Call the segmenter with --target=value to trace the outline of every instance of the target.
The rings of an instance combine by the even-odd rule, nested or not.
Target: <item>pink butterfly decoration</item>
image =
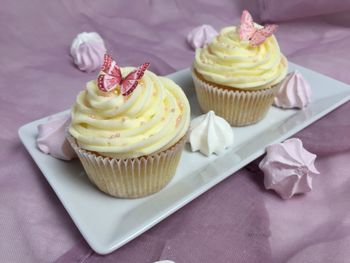
[[[276,31],[277,27],[277,25],[273,24],[269,24],[264,26],[264,27],[259,29],[254,26],[253,18],[252,17],[250,13],[246,10],[244,10],[241,17],[241,24],[239,28],[239,35],[241,40],[245,41],[249,41],[252,46],[256,46],[261,44]]]
[[[102,66],[101,72],[98,77],[97,81],[98,87],[101,91],[105,92],[109,92],[114,90],[120,85],[121,94],[124,96],[130,95],[137,86],[139,81],[142,77],[147,69],[151,63],[144,63],[138,68],[131,72],[123,79],[120,68],[110,55],[106,54],[104,56],[104,62]]]

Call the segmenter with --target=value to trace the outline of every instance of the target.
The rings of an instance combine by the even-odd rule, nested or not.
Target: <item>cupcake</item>
[[[276,39],[273,34],[277,26],[275,25],[267,25],[264,27],[254,23],[251,16],[247,11],[243,11],[241,19],[241,25],[237,27],[232,26],[223,28],[213,41],[202,48],[196,49],[195,58],[192,69],[192,75],[197,96],[200,107],[205,112],[212,110],[218,115],[224,118],[233,126],[242,126],[255,123],[262,119],[267,113],[273,101],[275,95],[278,89],[278,85],[286,76],[288,67],[286,59],[281,52]]]
[[[72,108],[71,115],[72,121],[66,136],[76,152],[91,182],[104,192],[115,197],[126,198],[135,198],[149,195],[162,189],[171,179],[174,175],[185,143],[190,120],[190,110],[189,103],[182,89],[170,79],[158,76],[147,70],[149,62],[136,69],[131,67],[120,68],[109,55],[105,55],[105,60],[97,80],[93,80],[87,83],[85,90],[79,93],[75,104]]]

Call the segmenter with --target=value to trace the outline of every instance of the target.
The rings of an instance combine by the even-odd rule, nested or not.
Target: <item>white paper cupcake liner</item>
[[[89,151],[85,150],[78,146],[75,139],[67,131],[67,138],[70,143],[77,154],[90,180],[94,184],[102,191],[110,195],[121,198],[136,198],[146,196],[157,192],[167,185],[175,174],[186,140],[186,135],[178,143],[166,150],[146,156],[136,158],[122,159],[112,158],[101,156]]]
[[[273,87],[261,90],[251,91],[247,91],[231,90],[217,87],[202,80],[198,77],[196,72],[192,71],[192,75],[198,101],[203,112],[207,112],[213,110],[217,115],[222,117],[228,121],[231,126],[244,126],[256,123],[265,117],[273,102],[273,100],[278,89],[277,85]]]

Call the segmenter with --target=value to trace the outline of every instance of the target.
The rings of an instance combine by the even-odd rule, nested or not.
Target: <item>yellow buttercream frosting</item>
[[[281,52],[276,39],[273,35],[269,37],[261,44],[257,46],[253,46],[247,41],[241,41],[236,27],[232,26],[222,29],[217,37],[216,36],[210,44],[196,50],[194,65],[194,69],[201,75],[203,79],[213,83],[229,87],[241,89],[262,89],[270,87],[280,82],[287,75],[287,61]]]
[[[149,71],[146,71],[135,90],[128,96],[124,96],[115,91],[107,93],[103,92],[98,89],[96,81],[91,81],[87,83],[86,90],[80,92],[71,113],[72,121],[69,130],[70,134],[76,139],[78,144],[83,148],[87,150],[97,152],[106,156],[120,158],[132,158],[147,155],[167,149],[177,143],[186,133],[188,129],[190,120],[190,108],[189,103],[182,89],[170,79],[164,77],[160,77]],[[131,72],[134,68],[129,67],[121,69],[124,76]]]

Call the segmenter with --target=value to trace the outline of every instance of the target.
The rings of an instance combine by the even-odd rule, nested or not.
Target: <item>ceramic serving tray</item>
[[[235,144],[223,154],[219,156],[206,157],[197,152],[190,152],[188,145],[184,151],[176,174],[172,181],[161,191],[148,197],[137,199],[119,199],[111,197],[98,190],[89,182],[81,164],[78,160],[67,162],[58,160],[42,153],[36,147],[37,125],[46,122],[47,118],[34,121],[23,126],[19,130],[19,135],[23,143],[66,209],[80,231],[93,250],[100,254],[106,254],[112,252],[141,234],[244,166],[264,153],[266,146],[286,139],[349,100],[350,96],[350,86],[300,66],[290,63],[290,70],[297,70],[303,74],[310,84],[313,92],[312,103],[302,110],[284,110],[271,107],[266,118],[254,125],[234,129]],[[191,76],[190,69],[184,69],[168,76],[180,85],[185,91],[190,101],[192,113],[192,118],[201,114],[195,95]],[[69,111],[58,113],[63,114]]]

